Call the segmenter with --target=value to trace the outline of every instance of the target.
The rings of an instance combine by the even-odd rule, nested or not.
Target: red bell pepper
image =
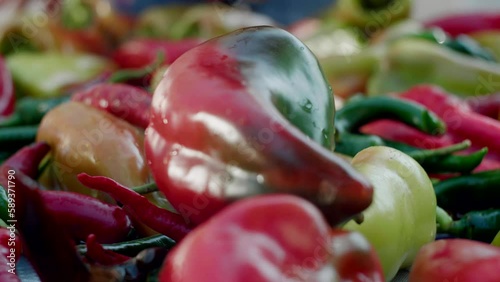
[[[442,17],[428,21],[425,24],[426,27],[439,27],[452,36],[456,36],[462,34],[470,34],[481,31],[500,30],[500,13],[496,12],[469,12],[471,13],[459,14]]]
[[[152,95],[140,88],[124,84],[114,83],[115,84],[105,83],[100,83],[85,89],[76,93],[72,96],[72,100],[84,103],[99,109],[101,109],[127,121],[132,124],[145,129],[149,124]]]
[[[320,69],[317,60],[305,45],[286,31],[272,27],[255,27],[244,29],[207,41],[185,53],[168,68],[153,97],[150,125],[147,129],[145,140],[146,156],[157,185],[173,205],[190,223],[199,224],[235,200],[266,193],[290,193],[302,196],[316,204],[333,226],[363,211],[371,202],[373,190],[369,182],[342,159],[331,152],[334,146],[334,132],[333,117],[335,112],[331,90]]]
[[[433,242],[426,245],[420,250],[412,267],[409,279],[410,282],[440,282],[447,281],[474,282],[478,281],[485,282],[495,282],[500,281],[500,248],[485,243],[464,239],[446,239]]]
[[[0,119],[8,116],[13,113],[15,104],[15,99],[13,81],[10,73],[3,58],[0,55]]]
[[[205,281],[230,282],[283,281],[384,281],[380,263],[373,250],[365,238],[358,233],[330,229],[321,213],[309,202],[292,195],[266,195],[243,200],[231,205],[194,230],[168,254],[160,274],[160,282]]]

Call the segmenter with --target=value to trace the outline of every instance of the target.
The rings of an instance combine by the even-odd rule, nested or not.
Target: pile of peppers
[[[133,18],[113,10],[105,0],[35,2],[49,18],[42,24],[36,22],[37,16],[24,0],[12,6],[17,16],[0,33],[0,281],[23,281],[19,268],[30,264],[40,281],[390,281],[404,276],[409,281],[499,281],[500,248],[500,89],[496,81],[500,76],[499,16],[470,14],[418,23],[408,19],[412,1],[340,1],[316,17],[283,27],[266,17],[219,3],[162,6],[149,9]],[[241,20],[233,24],[211,15],[215,10]],[[473,28],[462,23],[479,19]],[[33,35],[25,26],[34,23]]]

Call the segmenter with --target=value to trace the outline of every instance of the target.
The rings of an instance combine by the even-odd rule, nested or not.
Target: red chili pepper
[[[421,248],[413,264],[410,274],[409,282],[439,282],[448,281],[473,282],[477,281],[486,282],[496,282],[500,281],[500,248],[484,243],[471,240],[461,239],[445,239],[430,243]]]
[[[424,133],[415,128],[395,120],[383,119],[368,123],[360,128],[361,133],[370,134],[381,136],[386,139],[401,142],[416,147],[424,149],[433,149],[448,146],[454,144],[454,140],[450,136],[446,135],[437,136]]]
[[[460,140],[469,139],[472,143],[472,149],[479,149],[483,147],[488,147],[488,152],[487,156],[500,162],[500,122],[473,112],[463,100],[451,94],[447,93],[442,89],[438,87],[423,85],[414,87],[403,93],[399,97],[417,102],[428,108],[445,121],[447,128],[447,134],[451,136],[454,140]]]
[[[166,282],[197,281],[215,282],[296,281],[384,281],[379,261],[369,243],[361,234],[338,230],[331,231],[329,226],[319,210],[309,202],[293,195],[276,194],[250,198],[235,202],[196,228],[168,254],[160,274],[160,281]]]
[[[129,234],[132,228],[130,220],[124,210],[117,206],[108,204],[89,196],[67,191],[41,191],[40,193],[44,202],[46,209],[59,221],[62,226],[68,230],[72,238],[78,241],[86,239],[89,234],[95,234],[96,240],[101,243],[113,243],[121,241]],[[21,177],[18,181],[22,181]]]
[[[15,180],[14,182],[16,187],[20,185],[41,191],[39,193],[44,202],[45,209],[49,212],[70,235],[72,239],[79,241],[87,239],[88,235],[94,234],[99,242],[104,243],[114,243],[125,239],[131,230],[131,222],[126,213],[118,206],[108,204],[89,196],[77,193],[64,191],[49,191],[44,189],[34,180],[19,171],[15,175]]]
[[[50,146],[44,142],[37,142],[22,148],[13,155],[3,163],[0,167],[0,183],[4,188],[8,186],[8,180],[7,178],[9,169],[13,169],[16,173],[21,172],[29,177],[33,178],[37,175],[38,171],[38,166],[40,162],[50,150]]]
[[[86,243],[87,251],[85,256],[93,263],[102,265],[106,266],[110,266],[120,264],[126,262],[132,258],[121,254],[119,254],[109,250],[105,250],[102,245],[98,243],[96,237],[93,233],[87,237]]]
[[[13,82],[12,77],[3,57],[0,56],[0,118],[4,118],[10,115],[14,112],[15,103],[15,99]]]
[[[500,13],[496,12],[471,12],[464,14],[458,14],[442,17],[432,20],[426,22],[425,25],[427,27],[439,27],[452,36],[456,36],[462,34],[469,34],[481,31],[494,30],[500,30]]]
[[[20,255],[21,245],[20,241],[18,236],[12,237],[14,230],[9,229],[5,228],[0,228],[0,281],[5,282],[18,282],[20,281],[16,274],[16,263]]]
[[[125,84],[113,83],[101,83],[76,93],[72,96],[72,100],[84,103],[93,107],[104,110],[114,115],[127,121],[132,124],[145,129],[149,124],[152,95],[144,90],[136,87]]]
[[[42,281],[71,281],[80,282],[89,281],[90,273],[75,251],[75,246],[69,235],[64,228],[60,226],[54,215],[47,210],[42,196],[36,186],[24,184],[35,183],[32,179],[21,173],[16,175],[16,218],[18,222],[17,227],[25,244],[24,253],[35,269]]]
[[[172,64],[180,55],[196,46],[200,43],[200,39],[187,39],[176,41],[172,41],[153,39],[139,38],[126,42],[117,48],[112,56],[117,65],[121,68],[134,69],[142,68],[154,62],[159,52],[163,52],[166,64]]]
[[[492,94],[483,96],[471,97],[466,100],[467,103],[473,111],[479,114],[490,117],[495,119],[500,120],[500,93],[495,93],[497,94]]]
[[[78,174],[78,180],[84,185],[90,188],[108,193],[114,198],[125,206],[128,207],[131,212],[137,218],[147,226],[160,233],[170,237],[177,241],[181,240],[191,229],[187,224],[183,217],[178,214],[173,213],[165,209],[160,208],[153,204],[146,198],[132,190],[107,177],[101,176],[91,176],[84,173]]]

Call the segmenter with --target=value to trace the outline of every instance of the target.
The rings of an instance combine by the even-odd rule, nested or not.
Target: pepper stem
[[[446,232],[449,230],[453,223],[454,222],[451,216],[444,210],[438,206],[436,208],[436,216],[437,230],[439,233]]]
[[[432,157],[445,156],[452,154],[452,153],[464,150],[470,147],[471,145],[471,141],[469,140],[465,140],[461,142],[453,145],[452,145],[440,148],[427,150],[420,150],[406,153],[413,158],[418,162],[422,162],[424,159]]]
[[[158,191],[158,188],[155,182],[151,182],[143,185],[131,188],[131,190],[135,191],[137,193],[142,195]]]

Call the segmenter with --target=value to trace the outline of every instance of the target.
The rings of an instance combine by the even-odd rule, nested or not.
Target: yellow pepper
[[[124,185],[131,187],[145,184],[148,180],[149,172],[144,159],[143,148],[143,133],[130,124],[108,113],[77,102],[69,102],[56,107],[45,115],[39,127],[36,141],[45,141],[51,146],[52,162],[48,169],[52,180],[52,186],[56,189],[73,191],[98,197],[98,192],[87,188],[78,181],[76,176],[80,173],[85,172],[91,175],[100,175],[109,177]]]

